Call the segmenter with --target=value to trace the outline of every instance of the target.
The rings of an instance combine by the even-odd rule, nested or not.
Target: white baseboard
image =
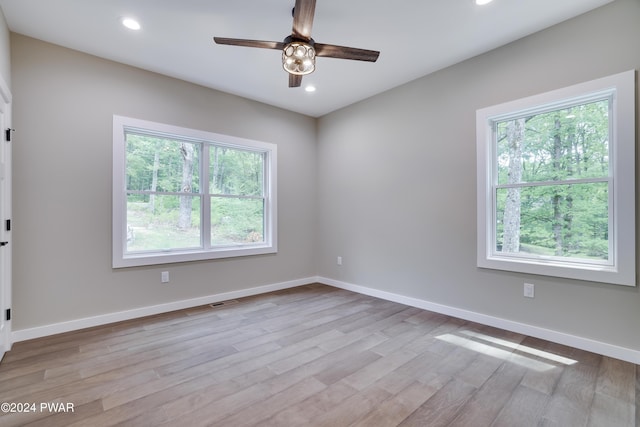
[[[500,318],[466,310],[379,290],[318,276],[317,282],[339,288],[410,306],[419,308],[486,325],[569,346],[640,365],[640,351],[627,348],[565,333],[526,324]]]
[[[542,339],[630,362],[636,364],[640,364],[640,351],[548,329],[483,314],[375,289],[323,277],[316,276],[300,279],[196,298],[101,315],[15,331],[12,332],[12,343],[97,326],[214,303],[222,301],[261,294],[295,287],[313,283],[319,283],[426,310]]]
[[[246,289],[173,302],[123,311],[68,321],[20,330],[12,331],[12,343],[48,336],[61,333],[133,319],[178,310],[234,299],[266,293],[300,286],[316,282],[317,277],[311,277],[261,286]]]

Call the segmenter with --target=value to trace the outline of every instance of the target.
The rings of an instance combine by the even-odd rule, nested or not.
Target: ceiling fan
[[[315,57],[327,57],[374,62],[378,59],[380,52],[376,51],[326,44],[316,43],[311,37],[311,32],[315,10],[316,0],[296,0],[293,12],[293,26],[291,35],[287,36],[282,42],[214,37],[215,43],[219,44],[282,50],[283,67],[289,74],[289,87],[300,87],[302,80],[302,76],[315,71]]]

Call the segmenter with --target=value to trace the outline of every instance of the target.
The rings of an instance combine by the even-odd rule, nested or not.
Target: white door
[[[11,347],[11,339],[10,335],[11,323],[8,313],[11,307],[11,259],[10,230],[11,208],[11,143],[7,139],[12,132],[6,130],[11,128],[11,95],[4,81],[0,77],[0,246],[0,360]]]

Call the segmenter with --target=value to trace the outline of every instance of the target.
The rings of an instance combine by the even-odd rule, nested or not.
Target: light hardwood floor
[[[0,402],[36,405],[35,412],[0,414],[0,426],[205,426],[438,426],[558,426],[562,427],[587,426],[621,427],[638,425],[640,370],[637,365],[517,334],[318,284],[247,298],[219,307],[206,306],[14,344],[0,365]],[[41,403],[73,404],[74,412],[53,412],[39,407]]]

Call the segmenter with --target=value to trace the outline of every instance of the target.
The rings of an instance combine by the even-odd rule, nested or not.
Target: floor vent
[[[213,308],[216,308],[229,306],[235,304],[239,303],[238,302],[237,300],[228,300],[226,301],[216,302],[209,305]]]

